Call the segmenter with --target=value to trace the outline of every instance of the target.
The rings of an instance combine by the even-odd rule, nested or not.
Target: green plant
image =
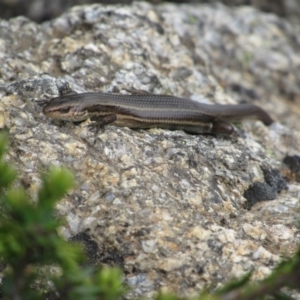
[[[73,177],[69,172],[63,169],[52,168],[48,173],[43,176],[43,183],[38,195],[37,201],[33,202],[22,187],[15,185],[16,172],[4,162],[3,157],[5,151],[6,137],[0,134],[0,255],[4,269],[1,288],[2,299],[45,299],[47,294],[55,294],[55,299],[102,299],[111,300],[116,299],[125,292],[122,283],[120,270],[114,268],[97,270],[92,268],[82,268],[79,264],[83,261],[84,256],[80,246],[74,243],[68,242],[58,235],[58,229],[63,221],[55,217],[55,204],[73,186]],[[49,272],[52,268],[53,272]]]

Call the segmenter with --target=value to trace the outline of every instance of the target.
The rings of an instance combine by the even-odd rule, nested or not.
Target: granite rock
[[[300,156],[299,105],[300,27],[272,14],[266,14],[244,7],[230,9],[225,6],[167,4],[156,6],[144,3],[135,3],[131,6],[78,6],[59,17],[48,22],[37,24],[23,17],[0,21],[0,55],[2,63],[0,81],[0,127],[8,129],[11,143],[7,157],[19,170],[21,179],[27,183],[29,193],[35,198],[40,184],[40,172],[51,165],[66,166],[74,172],[77,186],[56,206],[58,215],[66,217],[67,223],[61,230],[64,237],[82,241],[86,246],[90,264],[118,265],[123,269],[125,281],[133,288],[128,297],[141,295],[151,299],[158,290],[171,291],[184,295],[194,295],[207,286],[217,287],[254,269],[253,280],[260,279],[269,274],[282,258],[291,256],[297,247],[298,233],[300,183],[292,176],[282,179],[289,173],[283,161],[286,156],[295,157]],[[209,103],[235,103],[245,100],[259,105],[269,111],[277,121],[268,128],[259,121],[246,121],[236,128],[238,138],[201,135],[195,136],[182,132],[158,129],[138,130],[108,126],[95,137],[88,129],[89,120],[80,124],[52,121],[44,116],[38,101],[48,99],[71,90],[78,92],[95,91],[125,93],[124,87],[146,90],[158,94],[171,94]],[[247,208],[245,194],[257,182],[266,196]]]

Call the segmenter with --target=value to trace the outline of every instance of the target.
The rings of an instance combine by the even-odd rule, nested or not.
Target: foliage
[[[55,295],[54,299],[101,299],[110,300],[117,299],[124,291],[121,279],[121,272],[116,268],[98,270],[85,268],[81,268],[79,263],[83,261],[83,253],[79,245],[65,241],[57,233],[62,221],[54,217],[55,204],[73,186],[73,179],[71,174],[63,169],[52,168],[43,178],[43,183],[36,202],[30,200],[24,189],[14,184],[16,177],[16,172],[4,162],[3,158],[5,151],[6,138],[2,135],[0,139],[0,254],[4,270],[1,289],[1,299],[46,299],[48,294]],[[56,266],[56,271],[50,272],[51,267]]]
[[[57,233],[62,223],[61,219],[55,217],[55,205],[73,185],[73,177],[69,172],[63,169],[52,168],[48,173],[42,176],[42,186],[39,191],[37,200],[33,201],[29,198],[24,189],[16,184],[16,173],[4,160],[6,140],[6,136],[0,135],[0,254],[2,273],[2,283],[0,287],[0,299],[11,300],[24,299],[80,299],[91,300],[95,299],[108,300],[116,300],[121,298],[126,291],[121,279],[122,275],[119,269],[113,268],[103,268],[99,270],[95,268],[80,267],[84,257],[82,249],[78,245],[64,240]],[[286,293],[288,287],[300,293],[300,246],[294,257],[282,262],[269,277],[258,283],[249,283],[251,273],[240,279],[226,285],[221,289],[213,293],[204,292],[194,299],[203,300],[214,300],[295,299],[283,292],[282,287]],[[155,300],[182,300],[187,299],[173,295],[160,293]]]

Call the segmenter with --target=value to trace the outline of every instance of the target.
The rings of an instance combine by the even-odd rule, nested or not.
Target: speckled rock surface
[[[40,22],[52,19],[62,14],[72,7],[71,6],[95,3],[110,4],[129,4],[133,2],[133,0],[69,0],[65,1],[55,0],[50,1],[44,0],[0,0],[0,18],[6,19],[19,16],[25,16],[34,21]],[[276,14],[282,17],[286,18],[290,21],[295,22],[299,24],[300,8],[300,2],[297,0],[234,0],[190,0],[186,1],[180,0],[173,0],[167,2],[180,3],[214,3],[221,2],[227,5],[233,6],[242,5],[247,5],[252,6],[259,10]],[[165,1],[160,0],[147,0],[147,2],[158,4]]]
[[[61,229],[66,238],[81,240],[87,247],[90,263],[116,265],[123,269],[125,281],[133,288],[128,297],[142,295],[150,299],[159,290],[172,291],[185,295],[193,295],[207,286],[216,287],[235,277],[240,277],[254,268],[253,280],[268,275],[281,258],[292,255],[299,237],[296,227],[300,190],[296,169],[282,162],[291,156],[296,162],[300,155],[299,104],[300,28],[274,15],[260,13],[250,8],[229,9],[221,5],[213,8],[207,5],[188,6],[136,4],[132,6],[103,6],[97,5],[78,7],[52,21],[38,25],[22,17],[0,22],[0,56],[3,63],[0,72],[0,127],[9,129],[11,143],[8,158],[19,169],[22,180],[34,198],[40,184],[39,173],[53,164],[66,166],[76,174],[76,187],[58,205],[57,214],[66,218],[66,226]],[[158,129],[146,130],[133,130],[108,126],[95,138],[88,128],[89,121],[78,124],[51,121],[44,116],[36,100],[50,98],[68,90],[120,92],[124,86],[142,89],[158,94],[170,94],[212,103],[237,103],[242,99],[258,104],[270,112],[277,121],[268,128],[258,121],[246,121],[237,128],[238,139],[200,135],[194,137],[183,132]]]

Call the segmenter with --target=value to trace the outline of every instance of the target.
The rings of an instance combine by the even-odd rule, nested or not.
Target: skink
[[[43,107],[43,113],[50,118],[69,121],[81,121],[91,118],[98,118],[100,121],[99,125],[103,126],[110,124],[132,128],[151,128],[155,127],[175,130],[179,129],[190,133],[199,134],[203,133],[229,135],[234,131],[234,127],[229,123],[237,120],[252,117],[262,121],[266,125],[270,125],[273,121],[267,112],[255,105],[251,104],[226,105],[216,104],[212,105],[198,102],[178,97],[167,95],[136,94],[128,95],[101,93],[82,93],[78,94],[73,92],[52,99]]]

